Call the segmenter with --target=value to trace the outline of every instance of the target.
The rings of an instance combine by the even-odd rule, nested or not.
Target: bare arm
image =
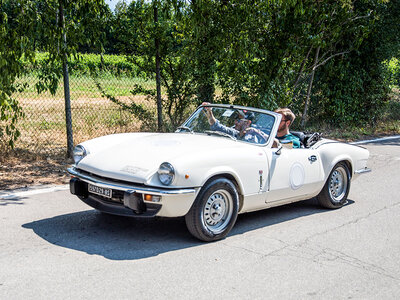
[[[207,118],[209,123],[211,126],[215,124],[216,122],[216,120],[212,112],[212,108],[208,107],[204,107],[203,110],[203,111],[205,114]],[[211,104],[207,102],[203,102],[202,105],[204,106],[209,105]]]

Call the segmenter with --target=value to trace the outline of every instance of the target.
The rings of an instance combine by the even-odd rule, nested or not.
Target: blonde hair
[[[295,116],[293,112],[288,108],[279,108],[274,111],[277,113],[278,113],[282,114],[285,118],[286,119],[290,121],[290,125],[291,124],[294,122],[295,118]]]

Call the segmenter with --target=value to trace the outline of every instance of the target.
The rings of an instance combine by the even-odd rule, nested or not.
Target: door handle
[[[318,158],[314,155],[310,156],[308,159],[311,163],[316,161],[317,159]]]

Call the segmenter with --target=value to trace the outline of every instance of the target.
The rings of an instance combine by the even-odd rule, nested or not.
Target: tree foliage
[[[150,2],[139,0],[126,5],[122,4],[117,7],[115,15],[115,26],[116,46],[123,54],[128,55],[130,60],[138,67],[141,73],[145,74],[149,78],[155,78],[156,64],[156,54],[158,53],[160,60],[160,72],[161,82],[165,91],[162,101],[164,114],[168,117],[165,130],[170,130],[177,127],[186,117],[195,93],[195,85],[193,79],[190,42],[187,25],[188,17],[186,13],[186,1],[154,1]],[[156,90],[146,90],[142,87],[138,86],[133,89],[133,94],[144,94],[156,101]],[[131,102],[132,111],[139,111],[146,110],[146,108],[137,109],[137,104]],[[155,11],[157,11],[157,22],[155,22]]]
[[[16,87],[15,80],[23,71],[19,62],[22,56],[34,62],[34,50],[48,51],[48,57],[40,62],[40,82],[36,89],[54,91],[61,74],[60,65],[65,56],[79,58],[79,52],[102,52],[126,55],[138,75],[153,79],[159,74],[161,86],[153,91],[140,86],[132,87],[133,94],[144,94],[156,100],[156,96],[162,94],[163,115],[167,120],[164,130],[172,129],[180,124],[193,106],[205,101],[227,102],[271,109],[281,106],[290,106],[304,122],[308,119],[338,124],[342,123],[373,122],[378,119],[388,97],[389,85],[393,83],[393,75],[387,74],[387,61],[399,56],[400,2],[393,0],[339,0],[335,1],[291,0],[165,0],[120,2],[112,13],[102,0],[89,1],[51,0],[1,0],[0,47],[0,67],[8,69],[0,77],[1,120],[8,120],[7,133],[14,131],[13,140],[18,134],[15,128],[16,119],[22,115],[17,103],[10,98]],[[155,123],[154,113],[133,102],[128,106],[124,103],[124,108]],[[64,44],[58,16],[60,4],[66,11],[65,30],[68,42]]]
[[[350,0],[328,1],[296,0],[260,0],[254,1],[238,0],[222,1],[210,0],[174,1],[162,1],[159,27],[154,27],[152,20],[152,5],[159,2],[133,1],[128,5],[121,5],[116,13],[115,33],[119,37],[116,48],[126,54],[130,54],[133,60],[146,57],[139,65],[150,76],[154,76],[154,39],[159,38],[161,45],[161,63],[163,83],[167,96],[164,100],[164,107],[174,127],[181,121],[187,104],[205,101],[230,102],[270,109],[280,106],[289,106],[301,117],[304,125],[309,111],[313,120],[328,120],[332,123],[363,121],[374,122],[379,116],[379,110],[384,106],[388,91],[382,61],[391,58],[394,52],[388,50],[398,47],[395,41],[398,37],[398,2],[382,0],[375,1],[367,0],[354,1]],[[171,112],[178,112],[178,118]]]
[[[107,7],[102,0],[87,1],[83,0],[74,1],[68,0],[54,0],[32,1],[24,0],[31,4],[30,13],[36,16],[34,25],[36,25],[35,30],[36,49],[47,53],[47,58],[40,60],[39,73],[40,80],[37,86],[38,93],[47,90],[54,94],[58,86],[58,82],[62,76],[63,70],[61,66],[63,61],[73,56],[78,60],[79,54],[78,49],[82,48],[82,45],[101,51],[102,45],[100,41],[105,37],[101,30],[104,19],[107,13]],[[63,29],[60,11],[61,7],[65,13],[65,25]],[[66,35],[66,42],[64,42],[64,32]]]
[[[375,123],[382,114],[387,103],[390,84],[388,70],[383,62],[399,54],[398,50],[400,45],[400,24],[399,20],[400,10],[400,1],[369,1],[364,3],[356,3],[353,10],[361,16],[370,13],[374,20],[368,24],[368,30],[357,49],[343,57],[333,59],[321,69],[318,81],[317,90],[314,96],[314,109],[313,114],[318,121],[326,120],[335,125],[342,123],[357,125],[361,122]]]
[[[6,142],[9,146],[13,147],[15,141],[20,134],[16,126],[18,118],[22,117],[23,113],[19,105],[17,100],[12,98],[12,93],[23,86],[16,85],[16,78],[22,74],[24,69],[20,59],[23,55],[28,60],[32,61],[34,57],[34,53],[32,47],[32,42],[28,36],[32,33],[32,29],[29,25],[30,20],[32,20],[32,16],[27,13],[27,8],[25,3],[21,1],[6,1],[0,0],[0,68],[1,72],[0,77],[0,143]]]
[[[0,0],[0,66],[1,70],[0,79],[0,119],[1,123],[0,132],[0,140],[8,136],[8,144],[12,147],[16,139],[20,134],[16,127],[17,120],[24,115],[21,108],[12,96],[14,90],[24,88],[16,84],[16,80],[24,71],[22,60],[29,61],[32,65],[36,63],[35,59],[36,51],[45,51],[49,54],[46,59],[40,61],[39,72],[39,81],[36,86],[38,92],[49,90],[54,94],[57,88],[59,80],[62,76],[61,63],[73,55],[78,57],[78,47],[83,44],[101,47],[95,43],[100,40],[102,34],[99,28],[104,23],[103,16],[108,10],[103,0],[86,1],[82,0],[75,1],[67,0],[44,0],[40,1],[26,0]],[[61,9],[66,12],[65,22],[63,27],[60,13]],[[68,35],[68,43],[65,43],[64,34]]]

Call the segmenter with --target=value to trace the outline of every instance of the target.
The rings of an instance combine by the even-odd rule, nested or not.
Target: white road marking
[[[39,194],[48,193],[67,190],[69,189],[69,185],[61,185],[59,186],[54,186],[46,188],[39,188],[31,189],[33,188],[28,188],[28,190],[11,192],[0,191],[0,200],[8,200],[13,199],[30,196]]]
[[[366,140],[355,142],[349,143],[355,145],[361,144],[364,144],[373,142],[377,142],[389,140],[396,139],[400,139],[400,135],[396,135],[398,136],[394,136],[388,137],[380,138],[368,140]]]

